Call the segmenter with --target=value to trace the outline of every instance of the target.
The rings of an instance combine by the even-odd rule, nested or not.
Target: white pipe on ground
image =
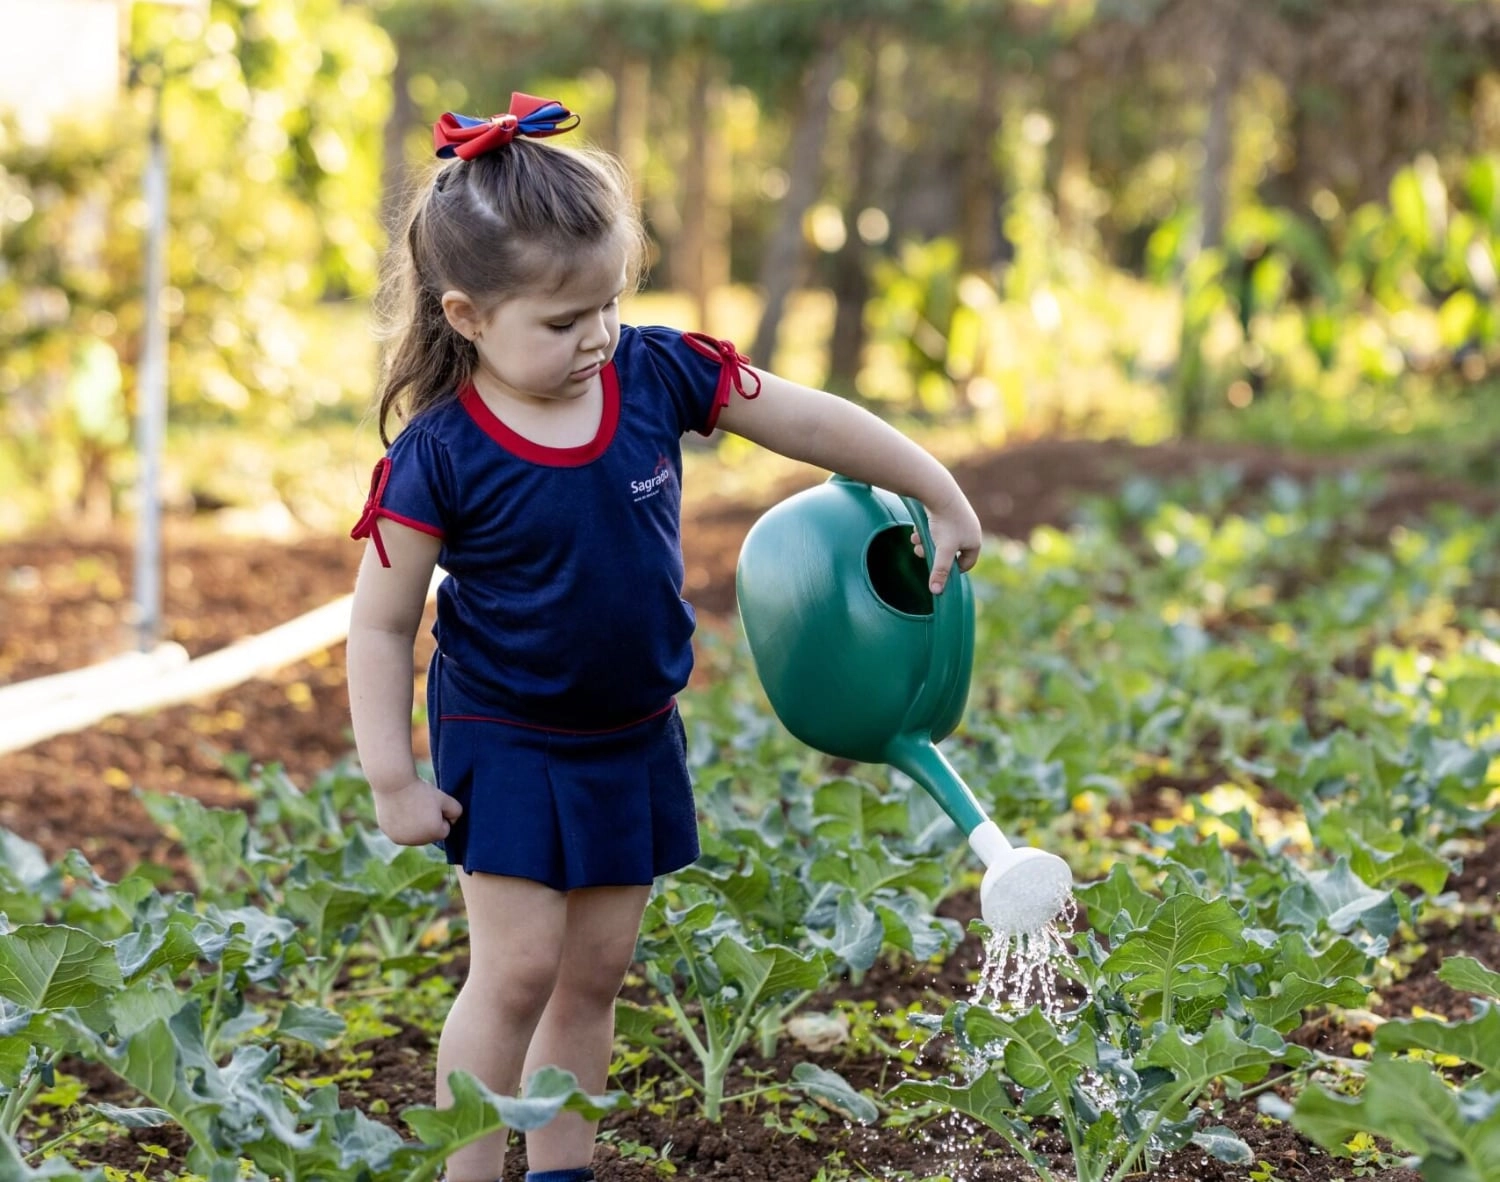
[[[85,729],[112,715],[144,713],[211,695],[274,671],[347,639],[352,596],[345,596],[283,624],[176,667],[137,677],[121,677],[116,661],[74,672],[73,692],[62,695],[44,689],[30,702],[23,695],[30,681],[3,688],[17,708],[0,712],[0,754],[20,750],[53,736]],[[430,600],[445,573],[437,569],[427,592]],[[99,679],[88,685],[89,675]]]
[[[36,711],[60,701],[85,695],[97,695],[120,684],[139,684],[168,670],[189,663],[189,654],[179,643],[164,643],[147,652],[131,651],[95,664],[0,686],[0,719]]]

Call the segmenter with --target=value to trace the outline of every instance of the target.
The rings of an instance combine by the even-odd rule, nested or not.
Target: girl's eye
[[[565,323],[550,323],[546,326],[553,331],[560,333],[571,331],[576,325],[577,321],[576,318]],[[619,302],[619,297],[615,297],[601,307],[601,312],[608,312],[617,307]]]

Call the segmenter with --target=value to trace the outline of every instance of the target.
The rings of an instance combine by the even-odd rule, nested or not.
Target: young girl
[[[696,816],[674,696],[689,680],[694,613],[681,597],[680,436],[727,429],[783,454],[920,499],[928,508],[936,556],[931,587],[939,592],[953,563],[969,569],[982,542],[978,519],[951,475],[921,448],[852,403],[755,369],[728,343],[697,334],[620,325],[618,300],[638,284],[645,239],[627,185],[612,157],[535,143],[578,124],[562,104],[516,94],[508,113],[488,121],[445,115],[434,128],[438,157],[449,158],[416,202],[393,254],[401,327],[379,394],[383,457],[354,537],[370,539],[357,581],[347,656],[354,733],[382,831],[399,844],[440,843],[456,867],[470,926],[470,971],[441,1032],[437,1063],[438,1104],[451,1104],[448,1073],[461,1068],[506,1095],[548,1063],[572,1072],[586,1091],[603,1092],[612,1048],[614,1002],[630,961],[652,880],[697,858]],[[569,1113],[526,1136],[530,1182],[590,1180],[595,1126]],[[427,700],[436,787],[418,779],[411,741],[413,645],[434,565],[443,567]],[[505,1139],[500,1133],[451,1157],[449,1182],[495,1182],[501,1175]],[[392,445],[385,429],[394,409],[406,423]]]

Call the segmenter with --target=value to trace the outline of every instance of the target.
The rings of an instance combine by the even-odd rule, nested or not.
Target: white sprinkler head
[[[1031,847],[1011,847],[993,822],[984,822],[970,834],[970,843],[987,865],[980,889],[982,921],[996,933],[1009,936],[1037,934],[1059,916],[1071,894],[1072,874],[1066,862],[1056,855]]]

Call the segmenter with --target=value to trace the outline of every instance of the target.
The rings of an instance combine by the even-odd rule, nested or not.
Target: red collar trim
[[[601,372],[603,403],[599,426],[594,439],[579,446],[560,448],[539,444],[520,435],[498,419],[485,403],[471,382],[460,393],[459,400],[476,425],[495,442],[518,458],[541,465],[555,467],[578,467],[589,463],[603,455],[609,446],[617,428],[620,415],[619,379],[612,360]]]

